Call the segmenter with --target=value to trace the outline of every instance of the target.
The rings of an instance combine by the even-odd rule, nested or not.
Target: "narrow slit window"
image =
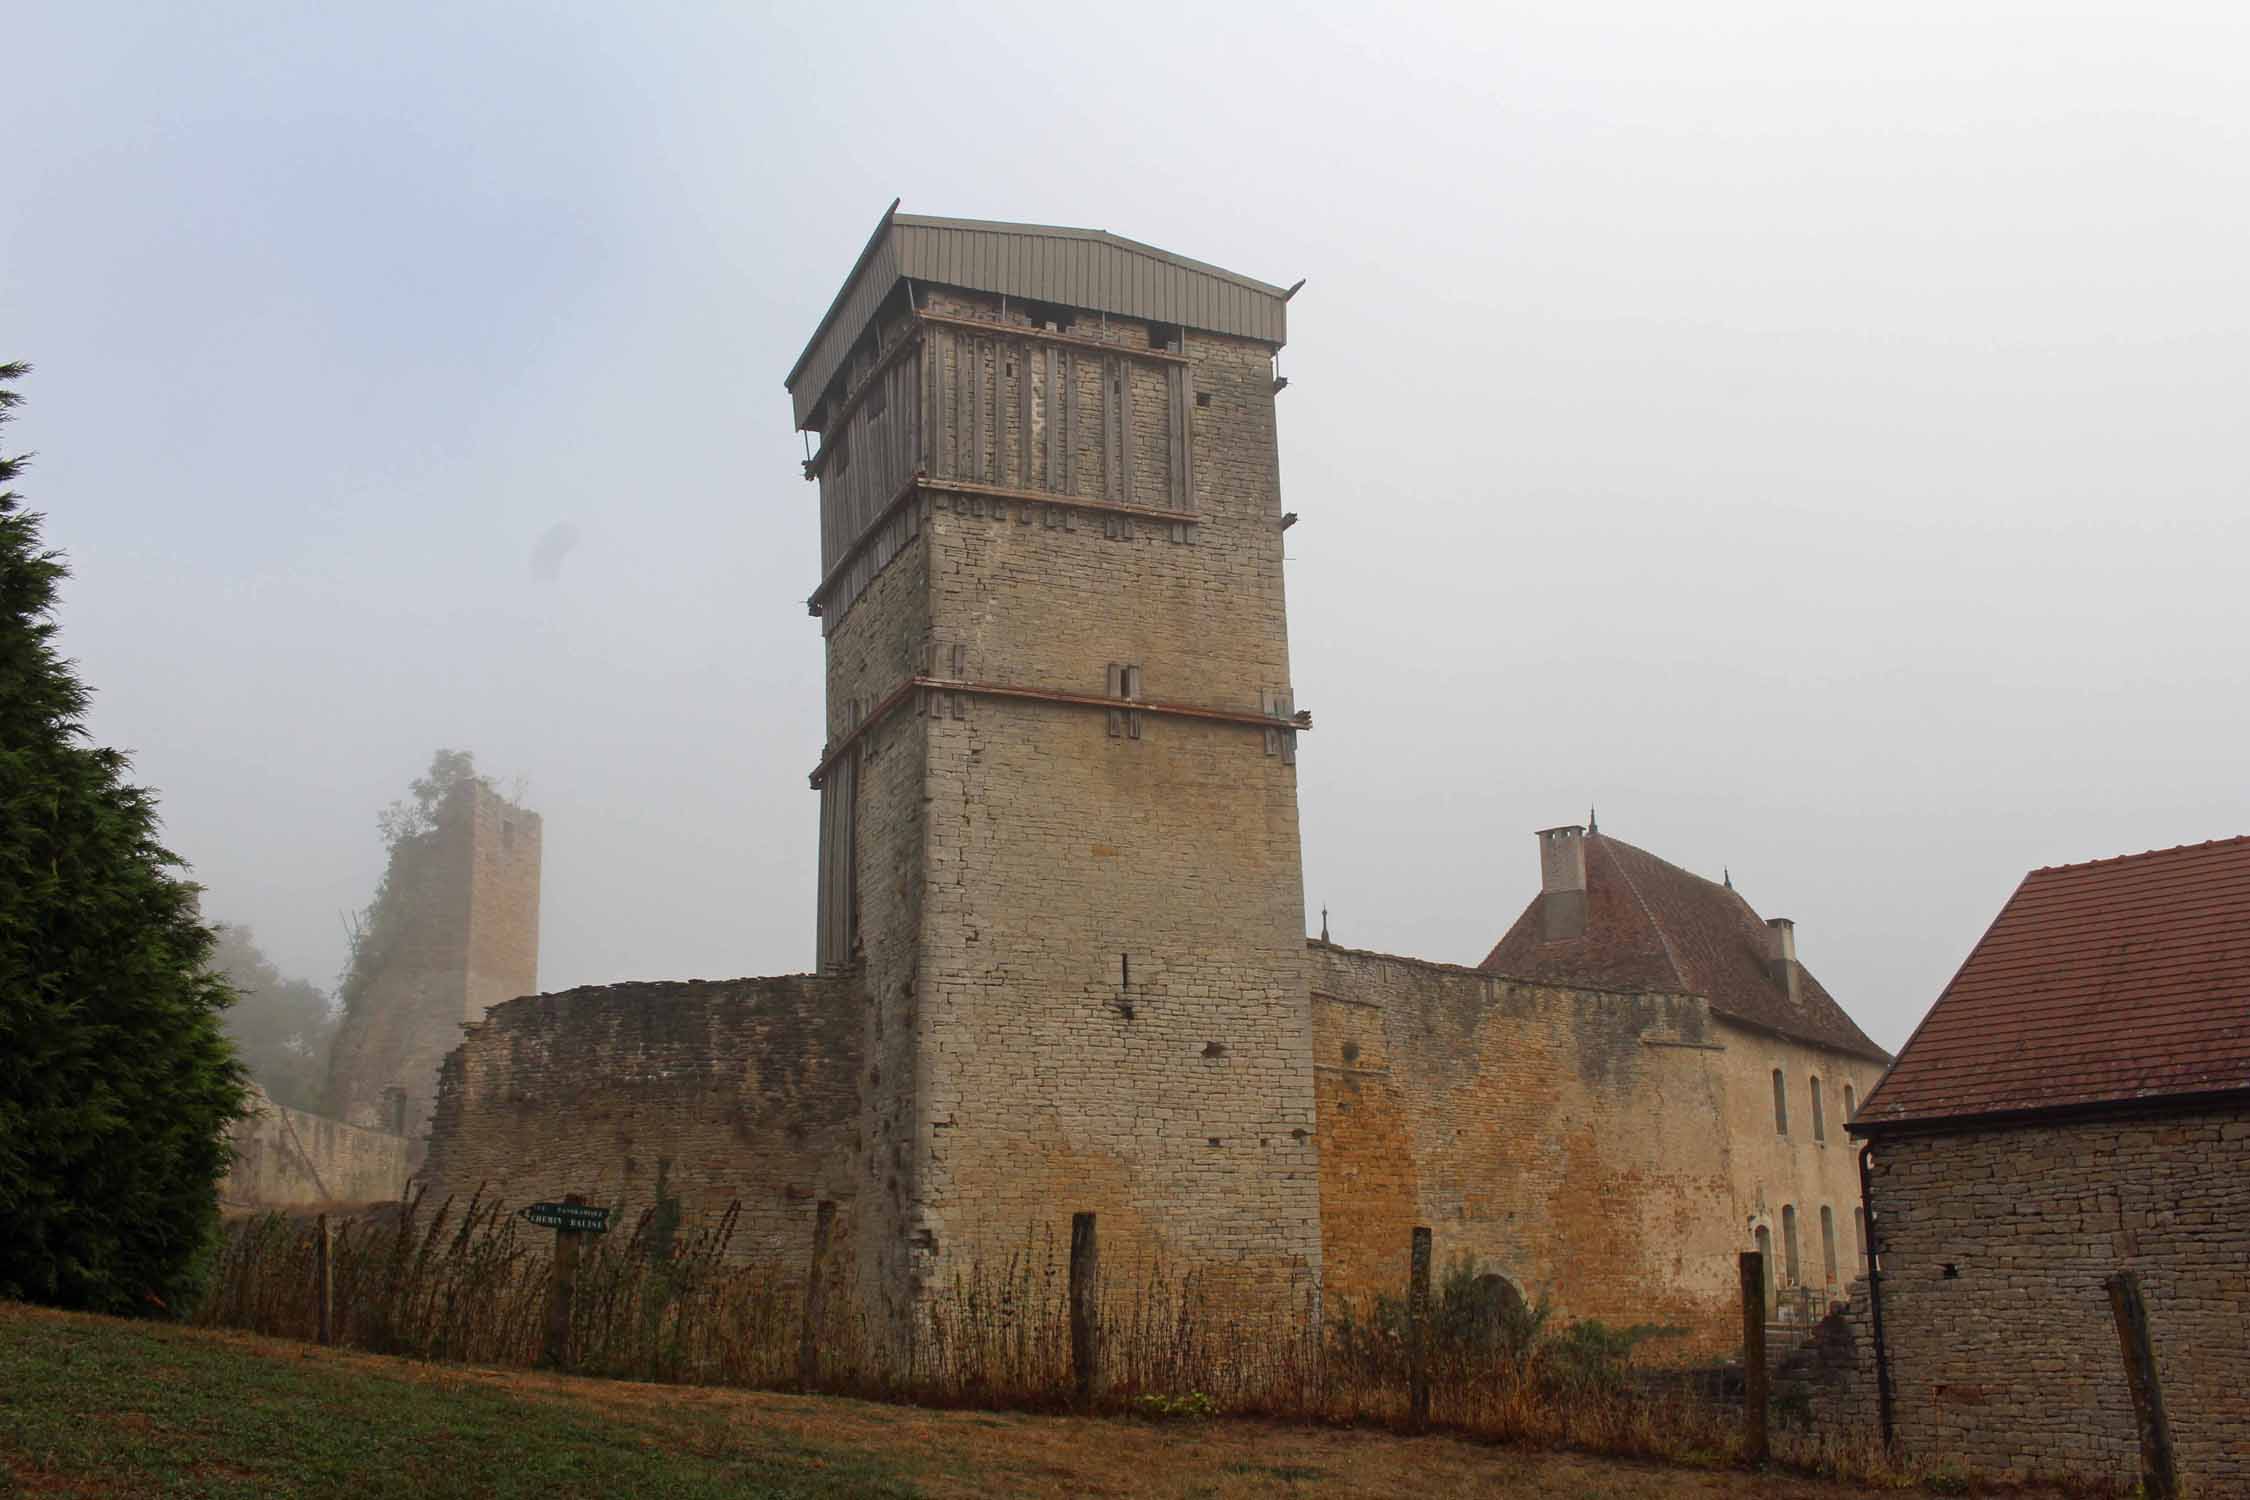
[[[1820,1210],[1821,1231],[1822,1235],[1825,1280],[1828,1285],[1838,1284],[1838,1259],[1833,1212],[1830,1206],[1824,1204]]]
[[[1853,1085],[1847,1082],[1843,1087],[1843,1097],[1844,1119],[1848,1123],[1856,1118],[1857,1101]]]
[[[1800,1262],[1796,1207],[1792,1205],[1785,1205],[1782,1210],[1785,1271],[1787,1283],[1794,1285],[1800,1283]]]
[[[1864,1207],[1855,1207],[1854,1214],[1858,1256],[1863,1261],[1869,1257],[1870,1252],[1867,1235],[1867,1227]]]
[[[1769,1311],[1773,1304],[1777,1269],[1773,1252],[1771,1232],[1769,1226],[1759,1225],[1754,1234],[1755,1246],[1761,1257],[1763,1292]]]
[[[1775,1119],[1777,1134],[1786,1136],[1788,1132],[1786,1086],[1783,1071],[1777,1067],[1771,1074],[1773,1093]]]
[[[1810,1079],[1810,1099],[1812,1118],[1812,1138],[1817,1143],[1824,1143],[1826,1138],[1825,1131],[1825,1119],[1822,1082],[1817,1076]]]

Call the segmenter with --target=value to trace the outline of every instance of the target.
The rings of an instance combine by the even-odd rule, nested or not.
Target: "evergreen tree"
[[[126,756],[88,743],[83,721],[90,694],[55,648],[53,613],[65,563],[41,544],[41,522],[9,487],[25,462],[0,457],[0,1293],[115,1313],[181,1307],[193,1297],[215,1236],[218,1180],[230,1165],[225,1130],[244,1108],[242,1075],[220,1023],[232,992],[206,965],[214,938],[198,917],[196,888],[178,875],[182,862],[159,845],[154,795],[125,781]],[[12,387],[29,367],[0,363],[0,423],[21,398]]]

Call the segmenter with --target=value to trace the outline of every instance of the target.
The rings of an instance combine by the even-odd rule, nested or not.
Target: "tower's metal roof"
[[[893,202],[785,381],[799,427],[807,425],[830,381],[893,287],[902,280],[950,286],[1191,327],[1278,345],[1284,343],[1286,293],[1282,288],[1102,231],[901,214]]]

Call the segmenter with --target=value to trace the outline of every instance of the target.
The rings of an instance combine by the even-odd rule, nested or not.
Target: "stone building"
[[[1734,1326],[1732,1254],[1763,1235],[1799,1237],[1795,1284],[1825,1294],[1849,1277],[1848,1161],[1833,1125],[1884,1060],[1795,960],[1788,927],[1763,924],[1735,894],[1613,840],[1571,829],[1541,835],[1547,885],[1480,969],[1306,943],[1295,766],[1311,718],[1295,706],[1286,630],[1276,408],[1289,291],[1103,233],[896,214],[882,220],[786,381],[819,493],[821,560],[809,605],[826,643],[827,729],[810,776],[820,795],[816,974],[713,985],[613,986],[500,1005],[446,1062],[427,1179],[451,1192],[485,1187],[511,1202],[575,1189],[633,1211],[669,1201],[685,1216],[745,1203],[742,1251],[800,1265],[818,1199],[835,1199],[864,1297],[896,1311],[1088,1208],[1100,1213],[1106,1267],[1162,1260],[1259,1293],[1395,1290],[1413,1225],[1577,1315],[1683,1322],[1714,1342]]]
[[[491,1005],[537,991],[541,819],[478,779],[455,785],[438,809],[433,830],[401,840],[392,851],[385,889],[393,907],[369,939],[382,944],[370,984],[344,1016],[331,1051],[327,1114],[349,1125],[388,1131],[419,1141],[427,1135],[440,1064],[461,1039],[463,1025],[481,1020]]]
[[[2208,1494],[2250,1491],[2250,1032],[2250,838],[2235,839],[2030,872],[1952,980],[1850,1127],[1868,1141],[1879,1272],[1876,1287],[1897,1439],[1911,1452],[1994,1471],[2066,1472],[2130,1482],[2138,1475],[2138,1439],[2104,1280],[2129,1268],[2143,1284],[2158,1369],[2183,1479]]]
[[[1569,825],[1537,834],[1540,890],[1475,970],[1318,945],[1311,989],[1319,1095],[1324,1255],[1331,1290],[1395,1288],[1399,1248],[1412,1224],[1430,1224],[1438,1255],[1464,1254],[1579,1316],[1686,1327],[1701,1348],[1730,1348],[1739,1333],[1736,1252],[1767,1248],[1775,1318],[1789,1323],[1817,1319],[1859,1273],[1858,1179],[1842,1125],[1888,1061],[1797,958],[1792,923],[1761,920],[1741,895],[1596,830]]]

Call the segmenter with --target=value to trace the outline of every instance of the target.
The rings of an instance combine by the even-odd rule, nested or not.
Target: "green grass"
[[[462,1380],[436,1367],[302,1357],[292,1360],[147,1324],[87,1318],[61,1319],[0,1307],[0,1497],[63,1495],[177,1497],[476,1497],[480,1500],[609,1495],[695,1500],[705,1497],[910,1497],[918,1493],[891,1465],[863,1453],[818,1450],[776,1435],[766,1440],[715,1415],[675,1410],[647,1420]]]

